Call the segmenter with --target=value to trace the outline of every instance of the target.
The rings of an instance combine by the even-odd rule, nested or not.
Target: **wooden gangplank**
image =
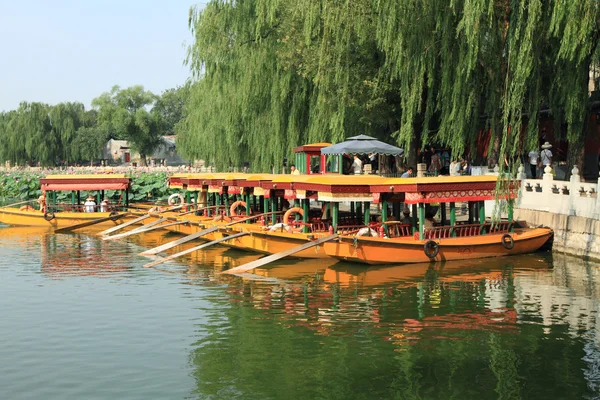
[[[150,249],[139,254],[143,256],[154,255],[190,241],[206,235],[216,231],[221,227],[217,226],[213,226],[213,227],[202,230],[179,239],[154,248]]]
[[[182,256],[205,248],[212,246],[225,241],[246,235],[251,234],[248,232],[242,232],[235,234],[218,239],[180,252],[169,256],[165,258],[143,265],[147,268],[155,266]]]
[[[119,214],[107,217],[105,217],[73,225],[57,229],[53,232],[58,233],[63,233],[71,231],[77,229],[94,225],[100,223],[118,219],[124,217],[130,213],[122,213],[124,214]]]
[[[104,231],[100,232],[100,235],[107,235],[114,232],[124,228],[140,222],[152,216],[149,214],[147,214],[140,217],[122,224],[116,226],[108,229]]]
[[[151,216],[171,211],[175,211],[185,206],[185,205],[180,205],[176,206],[160,211],[146,214],[136,219],[116,226],[99,233],[104,236],[122,229],[142,221],[147,218]]]
[[[227,224],[214,226],[195,233],[174,241],[143,252],[138,255],[145,256],[154,255],[190,241],[206,235],[215,231],[222,227],[226,227],[252,220],[257,218],[263,216],[271,215],[275,213],[280,213],[279,211],[277,212],[272,212],[260,214],[246,218],[236,221],[231,222]]]
[[[159,219],[141,227],[139,227],[133,230],[123,233],[111,236],[106,236],[101,239],[105,240],[113,240],[130,236],[136,234],[142,233],[149,228],[160,224],[168,220],[167,218],[161,218]]]
[[[235,274],[245,272],[262,266],[299,252],[329,241],[336,239],[339,235],[335,234],[321,238],[281,252],[273,254],[251,262],[222,272],[226,274]]]

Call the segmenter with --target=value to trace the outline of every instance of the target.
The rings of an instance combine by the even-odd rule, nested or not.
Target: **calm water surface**
[[[600,397],[600,342],[598,334],[599,266],[568,257],[544,254],[481,261],[368,269],[330,261],[285,261],[242,278],[217,275],[218,271],[253,260],[259,256],[218,247],[154,270],[142,267],[149,260],[136,254],[173,238],[159,233],[113,242],[102,241],[93,230],[82,234],[53,235],[42,229],[0,227],[0,398],[11,399],[233,399],[591,399]]]

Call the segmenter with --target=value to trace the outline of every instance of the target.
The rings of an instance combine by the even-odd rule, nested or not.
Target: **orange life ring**
[[[36,211],[35,208],[34,208],[30,205],[25,205],[19,208],[21,209],[19,210],[24,211]]]
[[[293,207],[285,212],[282,222],[286,225],[290,225],[289,218],[292,214],[297,213],[301,215],[303,218],[304,214],[304,210],[302,208],[298,207]]]
[[[237,212],[237,208],[241,206],[243,206],[245,209],[247,206],[246,202],[240,200],[233,203],[230,207],[230,215],[231,217],[235,217],[238,216]]]

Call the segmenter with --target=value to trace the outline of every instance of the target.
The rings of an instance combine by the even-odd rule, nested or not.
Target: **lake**
[[[45,229],[1,226],[0,231],[0,303],[3,312],[0,327],[0,397],[8,399],[384,399],[591,399],[600,397],[600,356],[598,318],[600,265],[575,258],[547,253],[484,260],[370,268],[328,260],[285,260],[242,277],[222,275],[218,272],[256,259],[260,256],[217,246],[156,268],[143,268],[148,260],[137,253],[175,238],[157,231],[119,241],[102,241],[93,229],[79,234],[55,235]]]

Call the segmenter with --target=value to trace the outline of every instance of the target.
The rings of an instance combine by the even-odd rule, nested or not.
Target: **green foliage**
[[[41,195],[40,184],[40,179],[54,171],[15,171],[0,173],[0,201],[5,202],[12,200],[34,200]],[[167,180],[168,176],[166,172],[138,172],[134,170],[128,170],[128,175],[132,180],[129,198],[131,202],[162,200],[168,199],[169,191]],[[71,201],[71,192],[57,192],[57,202],[62,203]],[[121,191],[109,191],[105,192],[105,196],[116,202],[120,199]],[[72,169],[65,171],[60,171],[61,174],[79,174],[94,173],[83,169]],[[84,194],[91,194],[95,196],[98,192],[96,191],[91,191]]]
[[[105,93],[93,100],[92,104],[98,111],[98,117],[99,127],[112,137],[121,138],[128,140],[132,148],[140,153],[142,165],[146,165],[146,156],[152,153],[161,142],[162,117],[158,110],[152,109],[148,111],[157,101],[157,97],[149,91],[145,91],[143,86],[138,85],[124,89],[114,86],[111,91]]]
[[[175,135],[175,126],[181,121],[185,104],[189,90],[189,85],[180,87],[164,91],[161,96],[157,98],[154,108],[161,116],[161,123],[162,121],[161,131],[163,135]]]
[[[190,25],[196,41],[188,50],[188,62],[197,80],[191,87],[184,120],[178,127],[178,148],[189,158],[205,158],[222,168],[249,160],[254,168],[263,170],[289,156],[294,146],[315,141],[336,141],[358,133],[364,133],[386,140],[390,139],[414,153],[416,147],[428,142],[451,147],[455,153],[473,152],[480,130],[490,130],[497,159],[527,151],[537,143],[540,105],[549,105],[557,125],[568,123],[567,137],[576,154],[584,137],[588,115],[588,70],[597,62],[600,10],[596,0],[569,2],[553,0],[535,0],[525,3],[506,0],[402,0],[359,0],[350,2],[338,0],[255,0],[241,1],[213,0],[202,9],[191,8]],[[523,135],[511,133],[511,127],[528,126]]]

